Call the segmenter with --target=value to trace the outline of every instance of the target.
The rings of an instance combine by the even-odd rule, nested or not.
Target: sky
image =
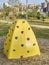
[[[28,4],[42,4],[40,3],[45,2],[45,0],[28,0]],[[9,1],[7,0],[0,0],[0,8],[4,5],[2,4]],[[20,0],[21,3],[26,3],[26,1],[24,0]],[[49,1],[49,0],[48,0],[48,1]]]

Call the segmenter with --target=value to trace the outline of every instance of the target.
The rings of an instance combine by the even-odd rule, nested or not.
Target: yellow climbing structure
[[[32,56],[36,55],[40,55],[40,52],[38,44],[34,33],[27,21],[23,19],[19,19],[19,20],[16,21],[18,22],[13,23],[6,38],[6,40],[4,44],[4,53],[8,58],[9,59],[13,59],[22,58],[23,56],[23,58]]]

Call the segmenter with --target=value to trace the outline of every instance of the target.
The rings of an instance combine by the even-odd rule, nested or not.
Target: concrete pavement
[[[49,26],[37,25],[32,24],[29,26],[39,28],[45,29],[43,28],[49,29]]]

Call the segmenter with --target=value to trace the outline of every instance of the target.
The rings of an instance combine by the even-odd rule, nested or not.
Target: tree
[[[46,0],[45,0],[45,2],[49,2]]]
[[[45,17],[43,15],[42,18],[43,24],[45,20]]]
[[[8,16],[9,12],[6,12],[5,15]]]
[[[48,18],[49,16],[49,11],[48,13]]]
[[[19,14],[19,16],[17,17],[22,18],[26,18],[26,14],[21,15],[23,14]]]
[[[37,12],[37,19],[40,19],[40,14],[41,13]]]

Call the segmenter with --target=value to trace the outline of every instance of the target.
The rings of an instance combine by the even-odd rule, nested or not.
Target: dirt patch
[[[39,56],[31,57],[24,59],[20,59],[12,60],[8,60],[4,54],[3,53],[3,47],[5,39],[4,35],[3,38],[1,35],[0,40],[0,65],[49,65],[49,39],[47,39],[37,38],[39,45],[41,53],[41,55]]]

